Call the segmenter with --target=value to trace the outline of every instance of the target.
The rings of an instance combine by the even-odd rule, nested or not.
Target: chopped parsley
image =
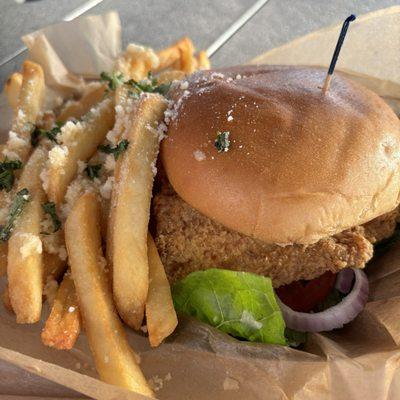
[[[124,77],[122,73],[112,73],[102,72],[100,75],[101,81],[106,82],[107,82],[108,86],[108,91],[115,91],[117,87],[123,84],[124,84]]]
[[[8,193],[12,188],[15,180],[14,171],[22,168],[22,164],[21,161],[17,160],[7,160],[7,158],[6,157],[4,161],[0,163],[0,190],[6,190]]]
[[[43,129],[36,127],[35,126],[33,130],[31,133],[31,145],[35,148],[38,144],[41,137],[44,136],[46,131]]]
[[[127,93],[128,93],[129,96],[136,100],[138,100],[140,97],[140,95],[138,91],[133,90],[129,89]]]
[[[48,130],[42,129],[43,128],[34,127],[34,128],[31,134],[31,146],[36,147],[42,137],[46,137],[51,141],[57,144],[58,144],[57,137],[57,135],[61,132],[61,128],[63,125],[63,123],[58,121],[52,129]]]
[[[131,79],[124,81],[124,77],[122,73],[110,73],[102,72],[100,76],[102,82],[107,82],[108,86],[108,91],[115,91],[117,87],[118,87],[124,84],[130,87],[128,91],[128,95],[133,98],[138,99],[141,93],[145,92],[150,93],[158,93],[164,96],[168,91],[170,89],[171,83],[167,83],[159,84],[157,78],[153,76],[151,72],[149,72],[147,78],[142,80],[138,81]]]
[[[215,146],[219,153],[228,151],[230,146],[230,141],[229,139],[230,133],[229,131],[219,132],[218,130],[217,135],[217,137],[214,142]]]
[[[125,139],[120,141],[117,145],[113,147],[110,145],[101,145],[99,146],[99,150],[107,154],[113,154],[116,161],[122,153],[128,148],[129,142],[129,141]]]
[[[28,189],[25,188],[17,192],[9,211],[9,213],[6,225],[0,226],[0,241],[5,242],[9,239],[14,228],[16,220],[21,214],[25,206],[30,200],[30,194]]]
[[[87,166],[84,171],[85,171],[88,177],[92,180],[99,177],[100,169],[101,171],[102,166],[101,164],[98,164],[94,165],[87,165]]]
[[[42,208],[45,214],[47,214],[50,216],[53,223],[53,233],[57,232],[61,227],[61,221],[58,216],[56,211],[56,207],[54,202],[47,202],[42,204]],[[44,232],[41,233],[48,234],[50,233]]]
[[[132,79],[125,82],[126,85],[130,86],[135,89],[137,94],[144,92],[153,93],[158,93],[164,95],[170,90],[171,83],[166,83],[158,85],[158,81],[156,77],[155,78],[150,71],[147,78],[142,80],[138,82]]]

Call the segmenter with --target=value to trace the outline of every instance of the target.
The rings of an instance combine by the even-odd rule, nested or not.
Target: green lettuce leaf
[[[287,344],[285,337],[285,324],[279,307],[276,301],[272,284],[269,278],[249,273],[217,269],[209,269],[209,270],[193,272],[181,281],[175,284],[172,291],[176,312],[194,317],[219,329],[233,336],[251,341],[283,345]]]

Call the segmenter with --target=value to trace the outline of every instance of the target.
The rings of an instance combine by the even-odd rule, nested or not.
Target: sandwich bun
[[[161,158],[170,183],[181,198],[203,214],[231,229],[266,242],[285,245],[294,243],[309,244],[352,227],[362,224],[394,209],[399,204],[400,176],[400,121],[388,105],[375,93],[336,73],[333,77],[329,91],[325,95],[321,89],[327,71],[316,68],[272,66],[243,66],[212,71],[201,71],[171,89],[172,107],[167,113],[168,133],[161,147]],[[214,143],[218,132],[229,132],[230,145],[228,151],[219,153]]]

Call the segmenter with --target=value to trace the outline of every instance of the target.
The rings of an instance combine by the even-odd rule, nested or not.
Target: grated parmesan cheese
[[[62,244],[64,243],[63,238],[61,231],[56,232],[49,235],[42,235],[42,243],[45,251],[50,254],[58,255],[59,258],[64,261],[67,259],[67,252],[65,246]],[[49,224],[46,217],[42,222],[41,227],[44,232],[50,232],[53,226],[51,219]]]
[[[212,80],[213,79],[217,79],[218,78],[222,79],[226,76],[224,74],[217,72],[213,72],[213,74],[212,72],[210,76]]]
[[[95,192],[96,188],[95,184],[99,181],[97,180],[91,181],[88,179],[80,177],[79,179],[75,179],[68,187],[65,197],[65,201],[61,208],[61,217],[65,220],[72,209],[75,203],[82,194],[89,192]]]
[[[9,159],[16,160],[20,160],[20,157],[17,153],[6,148],[2,151],[3,155]]]
[[[112,176],[113,177],[108,177],[106,181],[100,188],[100,195],[105,199],[110,199],[114,183],[114,177]]]
[[[45,192],[47,192],[49,184],[49,173],[47,169],[45,168],[41,171],[40,176],[40,178],[42,182],[42,186]]]
[[[58,135],[58,141],[63,144],[72,146],[72,145],[76,144],[76,140],[78,135],[82,133],[83,126],[81,122],[77,122],[75,123],[71,121],[67,121],[63,127],[62,125],[61,131]]]
[[[178,116],[179,114],[179,110],[183,102],[184,98],[189,96],[190,92],[187,90],[185,90],[182,95],[176,102],[172,101],[173,100],[168,101],[168,106],[164,113],[164,119],[166,124],[169,125],[169,123],[174,121]]]
[[[196,150],[193,152],[194,158],[198,161],[202,161],[206,159],[206,156],[204,152],[200,150]]]
[[[25,119],[26,117],[26,115],[22,109],[19,109],[17,114],[17,118],[20,119]]]
[[[106,98],[99,103],[82,117],[81,120],[81,128],[79,129],[85,128],[87,123],[88,122],[101,116],[102,113],[109,107],[112,100],[110,98]],[[79,123],[75,124],[79,126]]]
[[[115,167],[115,159],[114,155],[110,154],[106,156],[104,164],[105,170],[110,173],[111,173],[114,171]]]
[[[87,166],[87,163],[83,161],[79,160],[77,162],[78,172],[77,170],[78,174],[82,174]]]
[[[52,167],[56,167],[61,168],[63,167],[66,161],[69,152],[67,147],[65,146],[56,145],[48,152],[49,162]]]
[[[127,99],[125,102],[125,107],[119,104],[115,105],[115,123],[113,129],[107,133],[106,138],[111,144],[116,145],[119,139],[123,135],[125,131],[130,125],[130,120],[131,112],[133,105],[133,99]]]
[[[156,159],[151,163],[151,170],[154,178],[157,174]]]
[[[138,58],[138,54],[142,53],[146,56],[146,60],[151,68],[149,69],[154,69],[158,67],[160,62],[158,57],[154,51],[153,49],[149,48],[139,45],[133,44],[135,43],[131,43],[127,46],[126,51],[130,57],[134,58]]]
[[[18,235],[24,242],[22,246],[20,248],[20,253],[23,259],[36,254],[41,254],[42,252],[42,243],[39,237],[39,236],[29,233],[22,233]]]
[[[166,124],[164,122],[160,122],[158,125],[158,129],[157,127],[159,142],[160,142],[167,136],[166,133],[168,129]]]
[[[9,150],[16,150],[30,145],[27,141],[18,136],[17,132],[11,131],[9,133],[9,139],[7,143],[7,146]]]

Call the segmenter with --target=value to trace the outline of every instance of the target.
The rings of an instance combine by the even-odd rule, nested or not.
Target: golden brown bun
[[[324,95],[321,90],[326,71],[314,68],[269,66],[244,66],[217,71],[202,71],[191,76],[187,90],[184,84],[171,93],[175,101],[175,109],[170,114],[168,137],[162,143],[162,160],[171,185],[185,201],[202,213],[231,229],[267,242],[282,244],[299,243],[308,244],[351,227],[362,224],[395,208],[399,201],[400,177],[400,123],[393,111],[373,92],[335,73],[328,93]],[[213,143],[218,131],[229,131],[231,142],[229,151],[219,154]]]

